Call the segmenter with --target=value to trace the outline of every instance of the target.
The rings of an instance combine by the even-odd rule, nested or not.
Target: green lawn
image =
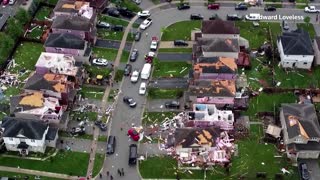
[[[168,77],[182,77],[186,76],[191,68],[192,65],[190,63],[186,62],[171,62],[164,61],[154,60],[154,68],[152,76],[153,78]]]
[[[98,174],[102,168],[104,162],[105,156],[104,154],[98,154],[98,152],[95,156],[95,159],[92,173],[93,175],[94,178],[97,174],[98,176]]]
[[[144,125],[148,125],[161,122],[164,121],[165,117],[172,118],[178,114],[178,112],[144,112],[142,120],[142,124]]]
[[[161,48],[157,51],[160,52],[166,52],[181,53],[190,53],[192,52],[192,48]]]
[[[103,75],[104,77],[108,77],[111,71],[111,69],[109,68],[94,66],[86,65],[85,68],[87,72],[91,74],[90,78],[91,77],[95,77],[94,78],[98,75]]]
[[[16,95],[20,94],[21,88],[22,88],[21,85],[19,86],[11,86],[6,88],[8,89],[4,91],[4,95],[7,97],[15,96]]]
[[[148,98],[153,99],[174,99],[182,97],[183,93],[183,89],[163,89],[153,88],[149,88],[148,91]]]
[[[254,27],[252,22],[248,22],[238,21],[236,22],[236,26],[240,28],[240,36],[248,40],[250,45],[250,48],[255,49],[259,47],[266,41],[270,41],[268,30],[268,29],[270,25],[271,35],[272,33],[274,44],[276,41],[277,35],[280,35],[281,31],[281,28],[279,23],[274,23],[268,22],[270,23],[264,22],[259,22],[260,26],[258,27]]]
[[[129,59],[130,53],[130,52],[123,50],[122,55],[120,61],[121,62],[127,63]]]
[[[126,7],[130,10],[136,12],[138,12],[142,10],[139,6],[132,1],[130,0],[124,0],[120,1],[120,6],[122,7]],[[110,1],[115,3],[116,1],[117,0],[112,0]]]
[[[9,70],[14,73],[18,73],[23,68],[27,70],[33,70],[35,69],[35,65],[42,51],[43,52],[44,51],[43,44],[30,42],[22,42],[15,52],[14,57],[16,65],[15,68]]]
[[[21,180],[25,178],[25,177],[29,177],[29,179],[35,179],[36,176],[27,174],[18,173],[12,172],[0,171],[0,177],[4,177],[15,178],[20,180],[21,178]],[[60,179],[49,177],[40,176],[41,180],[63,180],[61,179]]]
[[[39,41],[43,32],[43,28],[38,27],[34,29],[33,28],[32,32],[27,33],[26,37],[34,39],[39,39]]]
[[[117,32],[109,30],[102,29],[98,29],[97,36],[102,39],[114,40],[121,41],[123,37],[124,33],[125,32]],[[126,41],[132,42],[134,38],[134,35],[130,35],[132,34],[130,32],[127,37],[127,40]]]
[[[111,24],[112,25],[121,25],[125,27],[128,26],[129,22],[120,18],[113,17],[104,15],[102,15],[98,17],[99,21],[103,21]]]
[[[43,171],[72,175],[76,175],[83,176],[86,174],[88,162],[89,160],[89,154],[85,153],[66,151],[60,151],[57,155],[45,161],[30,160],[18,158],[0,157],[0,165],[2,166],[17,167],[28,169]]]
[[[191,31],[196,29],[200,29],[201,27],[201,21],[182,21],[173,24],[162,30],[163,32],[161,39],[163,41],[172,41],[177,39],[186,40],[191,40]]]
[[[116,82],[120,82],[122,79],[124,75],[124,70],[119,70],[119,68],[116,72],[114,80]]]
[[[108,60],[109,61],[115,61],[118,51],[118,49],[108,48],[104,48],[94,47],[93,49],[93,53],[95,57],[103,58]]]
[[[38,10],[38,11],[35,16],[35,19],[40,20],[45,20],[45,17],[49,18],[49,16],[53,9],[49,7],[43,6]]]
[[[297,27],[302,29],[309,33],[311,39],[314,39],[316,35],[316,34],[313,24],[299,23],[297,23]]]
[[[299,9],[303,9],[308,5],[306,4],[310,1],[306,0],[296,0],[296,3],[303,3],[303,5],[296,5],[296,8]]]
[[[108,97],[108,102],[113,102],[114,101],[114,97],[117,95],[118,91],[114,89],[111,89],[111,90]]]
[[[95,112],[87,111],[83,112],[77,111],[75,112],[74,112],[69,116],[73,119],[71,120],[77,121],[78,118],[82,119],[80,120],[85,120],[86,116],[87,117],[89,121],[93,121],[97,120],[97,113]]]
[[[48,3],[54,5],[56,5],[58,1],[59,0],[47,0]]]
[[[98,140],[98,141],[107,142],[108,137],[103,135],[99,135]]]
[[[82,86],[81,89],[80,93],[81,93],[83,97],[91,99],[94,99],[101,100],[103,96],[105,89],[103,88],[90,87],[86,86]]]

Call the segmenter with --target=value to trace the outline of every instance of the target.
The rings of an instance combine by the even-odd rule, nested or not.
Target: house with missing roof
[[[286,146],[286,152],[288,157],[296,163],[298,159],[318,159],[320,152],[320,128],[319,123],[315,109],[314,104],[282,104],[280,114],[280,118],[282,129],[284,143]]]
[[[81,1],[69,0],[59,0],[56,5],[53,11],[55,17],[60,16],[80,16],[84,17],[88,19],[92,19],[96,18],[96,12],[94,8],[92,7],[90,7],[90,2]]]
[[[76,35],[68,33],[50,33],[44,44],[45,48],[45,51],[51,53],[57,53],[69,55],[74,57],[77,63],[85,63],[89,64],[89,60],[91,56],[92,51],[90,46],[88,42],[84,40],[80,37]]]
[[[52,25],[51,27],[52,33],[69,33],[78,36],[84,40],[91,42],[93,44],[95,44],[97,38],[96,35],[97,31],[96,26],[96,18],[93,19],[89,19],[85,17],[81,16],[57,16],[54,20]]]
[[[314,59],[314,55],[313,44],[309,35],[308,32],[305,31],[301,29],[297,29],[297,30],[289,32],[283,32],[281,36],[279,36],[277,42],[278,50],[280,55],[280,59],[281,59],[280,63],[283,68],[292,68],[307,69],[311,69],[312,64]]]
[[[41,74],[35,73],[31,76],[30,76],[24,86],[24,92],[27,93],[31,93],[41,91],[44,95],[44,96],[57,98],[62,106],[67,106],[65,107],[71,108],[73,105],[76,99],[77,89],[76,91],[74,83],[69,81],[67,76],[59,74],[51,74],[49,73],[45,74]]]
[[[46,97],[43,92],[38,91],[34,91],[36,92],[28,93],[23,93],[19,95],[11,97],[10,100],[10,114],[12,114],[16,117],[25,119],[36,120],[40,122],[51,123],[58,124],[62,118],[63,112],[64,111],[63,106],[59,103],[59,99],[54,97]],[[59,85],[55,88],[64,87],[60,85]]]
[[[44,153],[47,147],[56,147],[56,142],[58,138],[58,129],[51,126],[45,123],[42,123],[36,120],[20,118],[10,117],[5,117],[2,121],[1,127],[3,131],[3,138],[7,151],[19,151],[23,155],[28,155],[29,152],[39,152]]]

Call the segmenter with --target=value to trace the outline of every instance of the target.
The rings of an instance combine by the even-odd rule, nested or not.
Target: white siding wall
[[[233,38],[231,39],[235,38],[239,39],[240,35],[238,34],[202,34],[202,37],[205,38]]]
[[[206,57],[223,57],[234,58],[238,58],[238,52],[203,52],[203,56]]]

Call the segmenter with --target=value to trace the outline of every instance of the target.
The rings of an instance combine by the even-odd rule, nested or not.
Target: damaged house
[[[28,93],[24,93],[10,98],[10,114],[14,114],[15,117],[20,118],[35,120],[48,123],[54,123],[58,124],[60,122],[63,112],[63,108],[61,104],[60,106],[59,100],[58,98],[52,97],[45,97],[43,93],[39,91],[35,91],[37,92]]]
[[[286,152],[288,157],[295,162],[299,159],[318,159],[320,152],[320,128],[319,123],[315,109],[314,104],[282,104],[280,115],[280,119],[282,127],[283,137],[284,143],[286,146]]]
[[[95,9],[92,7],[90,7],[90,2],[81,1],[69,0],[59,0],[55,7],[53,11],[55,17],[60,16],[79,16],[84,17],[88,19],[95,19],[97,16]]]
[[[39,152],[44,153],[47,147],[56,147],[56,142],[58,138],[58,129],[54,128],[47,124],[40,122],[36,120],[9,117],[5,117],[2,121],[1,127],[3,131],[3,138],[7,151],[19,151],[23,155],[28,155],[29,152]]]

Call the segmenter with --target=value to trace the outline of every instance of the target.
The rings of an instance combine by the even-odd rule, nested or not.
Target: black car
[[[122,16],[126,17],[131,18],[135,16],[135,14],[126,7],[120,7],[117,9]]]
[[[200,14],[191,14],[190,17],[191,20],[202,20],[203,18],[204,17]]]
[[[209,20],[214,20],[219,19],[218,15],[216,14],[212,15],[209,17]]]
[[[126,96],[123,97],[123,102],[127,104],[131,107],[133,108],[136,107],[137,103],[136,102],[133,98]]]
[[[236,10],[247,10],[248,8],[248,6],[247,5],[243,3],[238,3],[240,4],[236,4],[235,9]]]
[[[105,123],[101,123],[100,126],[99,126],[101,131],[106,131],[107,129],[107,124]]]
[[[98,28],[102,28],[109,29],[110,28],[110,24],[106,22],[100,21],[96,24],[97,29]]]
[[[136,165],[137,159],[137,145],[135,144],[131,144],[129,147],[129,159],[128,164],[131,165]]]
[[[112,135],[108,137],[107,147],[106,152],[108,154],[113,154],[115,152],[116,140],[115,136],[112,136]]]
[[[310,178],[310,176],[307,165],[305,164],[307,163],[302,163],[299,165],[300,171],[301,180],[309,180]]]
[[[114,25],[114,27],[113,25],[111,29],[114,31],[123,31],[124,27],[121,25]]]
[[[179,109],[180,107],[180,103],[177,101],[167,101],[169,102],[165,102],[165,107],[168,108],[172,108]]]
[[[139,41],[141,37],[141,31],[140,33],[139,31],[135,33],[135,41]]]
[[[236,14],[233,14],[229,15],[228,13],[227,18],[227,20],[234,21],[239,21],[243,19],[243,17]]]
[[[190,9],[190,5],[186,3],[182,3],[177,6],[178,10],[181,10]]]
[[[136,60],[138,56],[138,54],[139,54],[137,49],[134,49],[131,54],[130,57],[130,61],[132,62],[136,61]]]
[[[264,11],[276,11],[276,7],[272,6],[266,6],[264,9]]]
[[[129,76],[131,73],[132,69],[132,65],[128,64],[126,64],[124,71],[124,75],[127,76]]]
[[[120,16],[120,12],[115,8],[111,8],[107,10],[107,14],[114,17],[119,17]]]
[[[183,40],[174,40],[174,46],[188,46],[188,42],[187,42]]]

